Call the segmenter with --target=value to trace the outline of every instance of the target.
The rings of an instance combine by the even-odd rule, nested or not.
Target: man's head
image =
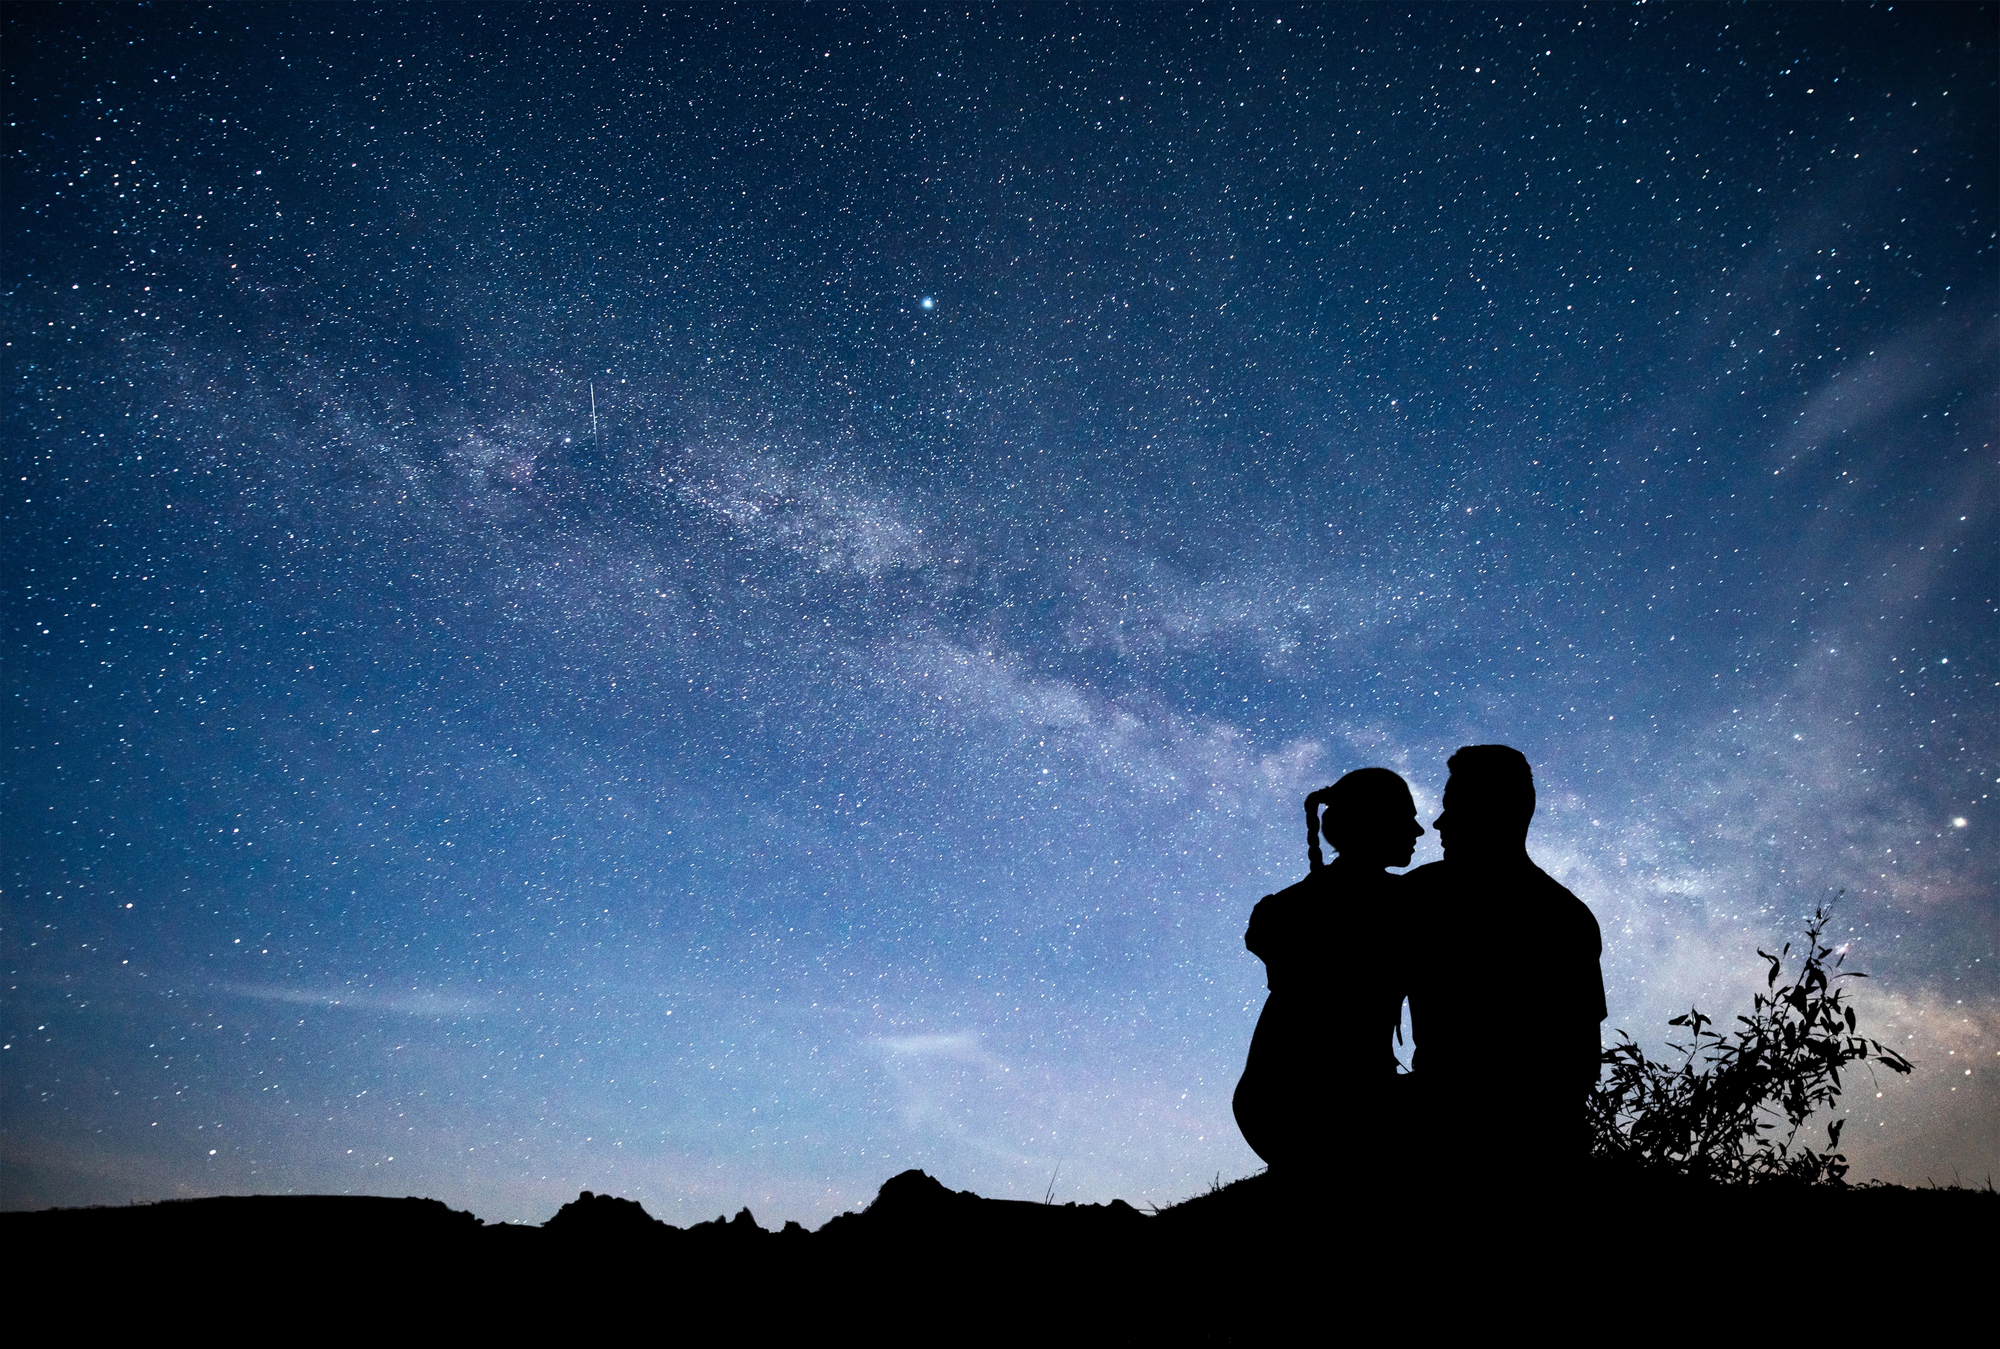
[[[1415,841],[1423,833],[1408,786],[1399,775],[1385,768],[1365,768],[1351,771],[1320,795],[1326,807],[1319,824],[1324,837],[1343,858],[1373,866],[1398,867],[1409,865]]]
[[[1504,745],[1477,745],[1463,747],[1448,760],[1449,778],[1444,792],[1443,811],[1433,824],[1448,858],[1457,854],[1462,861],[1521,854],[1536,801],[1532,770],[1521,752]]]

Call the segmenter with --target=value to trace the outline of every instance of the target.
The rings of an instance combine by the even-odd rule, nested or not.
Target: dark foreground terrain
[[[1989,1275],[2000,1232],[2000,1196],[1989,1189],[1707,1187],[1595,1176],[1562,1197],[1524,1188],[1470,1202],[1462,1191],[1369,1195],[1347,1185],[1298,1189],[1261,1174],[1151,1215],[1125,1205],[1063,1206],[983,1199],[910,1170],[887,1181],[872,1204],[809,1233],[794,1223],[768,1232],[746,1211],[681,1230],[652,1219],[637,1202],[585,1193],[540,1227],[490,1225],[432,1199],[330,1196],[233,1197],[0,1215],[1,1247],[15,1304],[57,1309],[82,1325],[167,1324],[189,1315],[240,1318],[245,1334],[264,1316],[280,1316],[288,1332],[330,1335],[423,1327],[493,1334],[638,1326],[760,1339],[777,1332],[879,1340],[1225,1342],[1361,1329],[1385,1316],[1406,1325],[1642,1326],[1655,1311],[1692,1296],[1716,1314],[1758,1315],[1838,1286],[1841,1299],[1897,1307]]]

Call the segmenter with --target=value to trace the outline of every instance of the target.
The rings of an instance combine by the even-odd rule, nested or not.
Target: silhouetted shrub
[[[1913,1067],[1902,1055],[1856,1033],[1856,1015],[1838,981],[1867,976],[1838,969],[1845,955],[1821,943],[1829,908],[1822,904],[1807,923],[1800,965],[1794,977],[1780,986],[1790,942],[1776,955],[1757,950],[1768,963],[1767,992],[1755,995],[1752,1011],[1726,1033],[1696,1008],[1669,1021],[1687,1032],[1687,1044],[1671,1044],[1679,1062],[1651,1060],[1621,1029],[1618,1043],[1603,1051],[1604,1074],[1590,1101],[1593,1154],[1604,1161],[1726,1184],[1779,1180],[1841,1185],[1849,1166],[1837,1149],[1844,1120],[1832,1120],[1824,1152],[1807,1147],[1798,1136],[1812,1113],[1835,1105],[1842,1090],[1842,1071],[1852,1065],[1877,1063],[1904,1075]]]

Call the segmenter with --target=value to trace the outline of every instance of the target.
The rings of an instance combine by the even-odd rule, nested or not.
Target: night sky
[[[1917,1061],[1915,1076],[1848,1079],[1854,1178],[1974,1183],[2000,1171],[2000,547],[2000,126],[1995,9],[1981,6],[895,9],[14,6],[5,22],[0,865],[0,1203],[10,1208],[250,1191],[424,1194],[495,1219],[540,1221],[583,1187],[627,1196],[676,1224],[737,1210],[816,1225],[909,1166],[994,1197],[1166,1204],[1258,1168],[1228,1108],[1264,988],[1241,934],[1256,898],[1304,874],[1301,797],[1358,765],[1396,768],[1430,820],[1457,745],[1510,742],[1534,761],[1542,799],[1530,851],[1599,917],[1611,1021],[1658,1049],[1676,1011],[1744,1011],[1770,948],[1834,893],[1865,1029]],[[1536,994],[1483,962],[1499,911],[1423,928],[1423,955],[1492,986],[1497,1032],[1521,1034]]]

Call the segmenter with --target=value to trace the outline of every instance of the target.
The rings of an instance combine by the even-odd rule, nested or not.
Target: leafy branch
[[[1845,955],[1822,943],[1830,908],[1822,904],[1808,922],[1797,972],[1781,986],[1791,943],[1775,955],[1759,948],[1758,955],[1769,963],[1766,991],[1755,995],[1752,1011],[1725,1034],[1712,1018],[1693,1008],[1668,1023],[1685,1031],[1685,1043],[1670,1044],[1679,1061],[1650,1059],[1625,1031],[1602,1055],[1603,1075],[1589,1102],[1594,1155],[1608,1160],[1727,1184],[1776,1180],[1843,1185],[1849,1163],[1837,1150],[1844,1119],[1831,1122],[1824,1152],[1805,1145],[1798,1136],[1811,1115],[1838,1102],[1843,1069],[1876,1063],[1903,1075],[1914,1067],[1903,1055],[1857,1033],[1855,1011],[1840,980],[1867,976],[1839,969]]]

